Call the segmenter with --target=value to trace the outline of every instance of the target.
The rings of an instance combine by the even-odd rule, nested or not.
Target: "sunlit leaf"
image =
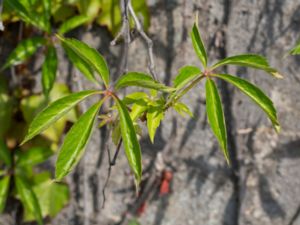
[[[69,32],[70,31],[80,26],[89,21],[90,18],[87,16],[83,15],[79,15],[71,18],[62,23],[58,30],[58,32],[61,36],[62,35]]]
[[[60,180],[68,174],[77,164],[81,158],[85,150],[87,144],[92,132],[94,123],[101,106],[103,102],[103,100],[93,105],[87,112],[86,111],[72,127],[65,137],[64,142],[59,152],[56,164],[56,170],[55,174],[56,180]]]
[[[176,89],[180,89],[182,88],[196,77],[196,76],[201,74],[201,70],[197,67],[193,66],[183,66],[179,71],[179,73],[174,80],[174,86]]]
[[[10,176],[4,176],[4,177],[0,179],[0,213],[2,213],[5,207],[7,198],[8,197],[10,182]]]
[[[268,73],[277,78],[283,78],[283,76],[275,69],[270,67],[270,66],[265,58],[259,55],[251,54],[247,54],[243,55],[238,55],[226,58],[220,61],[211,67],[212,70],[217,68],[218,67],[226,65],[233,65],[249,67],[262,70]]]
[[[158,90],[168,92],[170,92],[174,90],[174,88],[168,87],[163,84],[156,81],[149,75],[143,73],[135,72],[130,72],[126,74],[121,76],[116,83],[115,88],[117,89],[116,90],[130,86],[134,86],[141,87]]]
[[[75,39],[65,38],[58,36],[61,41],[68,47],[72,49],[74,53],[84,61],[98,73],[102,79],[106,87],[108,87],[109,83],[109,70],[106,62],[101,54],[96,50],[90,47],[86,44],[80,41]]]
[[[186,114],[190,116],[191,117],[193,117],[193,113],[190,110],[187,105],[181,102],[176,102],[173,106],[173,107],[180,115],[184,117]]]
[[[135,176],[137,185],[140,183],[142,174],[142,169],[141,150],[133,124],[132,120],[126,107],[118,98],[115,98],[117,107],[118,108],[120,120],[121,134],[126,155],[130,166]]]
[[[162,107],[150,107],[147,112],[147,125],[150,139],[152,143],[154,143],[154,139],[156,132],[156,131],[160,124],[162,119],[164,118],[164,112]]]
[[[46,41],[44,38],[40,37],[34,37],[32,38],[26,39],[21,41],[17,46],[9,55],[7,59],[5,64],[2,66],[1,70],[3,70],[9,67],[20,64],[23,62],[35,53],[39,47],[46,43]]]
[[[229,155],[227,147],[227,135],[224,114],[220,97],[216,86],[213,80],[209,79],[207,79],[206,84],[206,108],[208,119],[209,122],[213,132],[215,135],[221,147],[225,157],[228,163],[230,162]]]
[[[43,90],[45,95],[48,95],[52,88],[54,84],[56,77],[57,68],[58,62],[56,51],[56,49],[52,46],[51,45],[48,49],[44,63],[42,67],[42,80]]]
[[[33,214],[39,225],[43,225],[41,209],[38,201],[37,197],[33,191],[31,186],[25,178],[19,176],[15,176],[15,181],[16,189],[21,201],[26,209]]]
[[[195,51],[202,63],[205,69],[207,65],[207,54],[202,40],[201,37],[198,26],[198,15],[196,18],[196,21],[193,26],[192,30],[191,35],[193,46]]]
[[[96,84],[98,83],[94,76],[94,72],[92,67],[83,59],[80,57],[78,57],[76,53],[70,48],[67,45],[63,44],[62,45],[66,53],[67,53],[68,58],[79,71],[89,80],[95,83]]]
[[[56,101],[52,103],[46,108],[37,115],[32,122],[29,127],[28,132],[22,143],[22,144],[26,142],[45,130],[52,124],[67,113],[68,112],[76,105],[81,101],[86,98],[92,95],[99,93],[98,91],[90,90],[86,91],[84,91],[72,94],[71,94]]]
[[[280,126],[277,117],[276,109],[275,108],[272,101],[265,95],[263,91],[262,91],[257,87],[249,82],[243,79],[233,76],[226,74],[216,74],[218,75],[213,75],[228,82],[229,82],[238,88],[244,93],[252,99],[259,107],[263,109],[263,110],[267,115],[271,121],[276,131],[279,132],[280,130]]]

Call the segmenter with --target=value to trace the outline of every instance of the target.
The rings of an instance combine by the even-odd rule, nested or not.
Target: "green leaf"
[[[150,139],[152,143],[154,143],[154,139],[156,132],[156,131],[160,124],[162,119],[164,118],[164,113],[163,108],[159,107],[152,107],[150,106],[147,112],[147,125]]]
[[[45,95],[48,95],[52,88],[54,84],[56,77],[57,68],[58,62],[57,57],[56,50],[53,46],[49,46],[44,63],[42,67],[42,80],[43,90]]]
[[[123,142],[126,155],[130,166],[135,176],[136,181],[136,185],[138,186],[141,180],[142,172],[142,166],[141,151],[140,147],[134,127],[133,123],[131,119],[128,111],[126,107],[123,103],[122,101],[115,97],[116,103],[119,113],[121,130],[121,134]]]
[[[37,115],[32,122],[29,127],[28,132],[22,143],[22,144],[28,141],[37,135],[45,130],[51,125],[68,112],[76,105],[83,100],[88,97],[95,94],[99,93],[98,91],[92,90],[87,90],[89,91],[84,91],[72,94],[71,94],[56,101],[52,103],[46,108]]]
[[[207,54],[202,40],[201,37],[198,26],[198,15],[196,18],[196,21],[193,26],[192,30],[191,35],[193,46],[195,51],[202,63],[205,69],[207,65]]]
[[[109,85],[109,70],[107,64],[102,55],[97,51],[86,44],[76,39],[64,38],[62,36],[58,36],[59,39],[68,47],[72,49],[74,53],[84,61],[99,74],[103,81],[106,87],[110,86]]]
[[[193,113],[192,113],[188,107],[188,106],[181,102],[176,102],[173,106],[173,107],[180,115],[184,117],[185,115],[186,114],[190,116],[190,117],[194,117]]]
[[[12,160],[11,156],[12,158],[10,151],[7,147],[5,142],[2,140],[0,140],[0,160],[2,160],[6,165],[10,167],[12,164]]]
[[[49,148],[39,147],[35,147],[25,151],[18,151],[17,154],[18,158],[16,163],[18,167],[30,166],[34,166],[35,165],[43,162],[53,155],[53,151]]]
[[[289,54],[294,55],[299,55],[300,53],[300,41],[298,41],[297,45],[291,50],[290,50]]]
[[[68,174],[77,164],[81,158],[84,152],[92,131],[95,120],[102,104],[105,99],[93,105],[87,112],[82,115],[76,123],[75,123],[67,134],[58,156],[56,164],[56,172],[55,174],[56,180],[60,180]]]
[[[220,97],[214,81],[210,79],[207,79],[206,84],[206,108],[208,119],[209,122],[213,132],[215,135],[221,147],[228,164],[230,164],[229,153],[228,154],[227,143],[227,135],[225,123],[224,114]]]
[[[52,0],[42,0],[43,10],[43,14],[42,12],[43,18],[43,28],[44,26],[46,30],[49,34],[51,31],[51,25],[50,21],[51,15],[51,11],[52,3],[51,5]]]
[[[184,66],[179,70],[179,74],[176,77],[173,82],[176,89],[180,89],[184,87],[187,84],[196,77],[196,76],[201,74],[201,70],[197,67],[193,66]]]
[[[58,32],[61,36],[62,35],[80,26],[89,21],[90,18],[87,16],[83,15],[79,15],[71,18],[62,23],[58,30]]]
[[[251,98],[257,105],[263,109],[263,110],[267,115],[271,121],[276,131],[279,132],[280,130],[280,126],[277,117],[276,109],[275,108],[272,101],[265,95],[263,91],[262,91],[257,87],[249,82],[245,80],[231,75],[225,74],[216,74],[212,76],[214,76],[231,83],[232,84],[238,88],[245,94]]]
[[[247,54],[243,55],[238,55],[226,58],[220,61],[211,67],[211,71],[217,68],[218,67],[226,65],[235,65],[249,67],[265,71],[266,72],[277,78],[283,78],[283,76],[275,69],[270,67],[270,66],[265,58],[259,55],[251,54]]]
[[[37,198],[35,194],[31,188],[31,186],[24,178],[19,176],[15,176],[15,183],[17,192],[19,195],[21,201],[26,209],[33,214],[39,225],[43,225],[41,209]]]
[[[115,88],[117,89],[116,90],[127,87],[132,86],[142,87],[152,89],[158,90],[166,92],[170,92],[174,90],[174,88],[168,87],[156,81],[149,75],[143,73],[135,72],[130,72],[120,77],[116,83]]]
[[[36,196],[38,196],[38,200],[41,208],[43,218],[44,217],[49,216],[53,218],[60,212],[63,207],[67,205],[70,195],[67,185],[59,183],[52,182],[52,181],[48,179],[48,180],[33,186],[33,190]],[[30,221],[34,220],[34,216],[29,212],[25,210],[24,216],[24,220],[26,221]]]
[[[93,68],[89,66],[89,65],[86,61],[79,57],[77,55],[73,50],[63,43],[62,45],[69,59],[80,72],[89,80],[97,84],[99,84],[98,83],[94,76]]]
[[[9,67],[20,64],[23,62],[35,53],[39,47],[46,43],[46,41],[44,38],[40,37],[34,37],[32,38],[26,39],[20,42],[15,49],[11,52],[6,61],[6,63],[2,66],[1,70],[3,70]]]
[[[4,176],[0,181],[0,214],[2,213],[5,207],[7,198],[9,193],[10,180],[10,176]]]

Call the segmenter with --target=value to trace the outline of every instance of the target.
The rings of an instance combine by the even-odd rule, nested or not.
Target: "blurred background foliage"
[[[1,62],[0,83],[0,213],[9,210],[9,205],[14,204],[16,199],[22,203],[23,222],[36,221],[43,225],[43,218],[56,216],[63,207],[67,205],[70,197],[68,186],[64,183],[54,182],[50,160],[57,150],[64,133],[76,119],[78,115],[78,110],[73,110],[40,135],[24,145],[20,145],[30,122],[46,105],[70,93],[68,86],[55,82],[57,71],[56,44],[54,40],[55,33],[64,34],[79,26],[99,25],[107,28],[114,37],[121,27],[121,12],[118,0],[55,0],[51,1],[43,0],[5,0],[1,18],[5,29],[0,35],[16,46],[9,54],[5,62]],[[44,75],[41,82],[44,89],[43,93],[35,93],[32,83],[32,72],[31,63],[32,55],[40,50],[45,56],[44,64],[40,69]],[[145,0],[133,0],[132,4],[137,14],[143,22],[146,31],[150,25],[150,16]],[[22,27],[21,35],[19,29],[7,29],[14,25]],[[73,57],[69,56],[71,62]],[[48,62],[47,58],[52,58]]]

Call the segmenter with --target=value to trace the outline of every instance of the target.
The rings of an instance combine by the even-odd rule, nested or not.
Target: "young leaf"
[[[227,135],[226,128],[222,106],[221,100],[216,86],[213,80],[212,80],[208,78],[206,82],[206,108],[208,119],[209,122],[213,132],[215,135],[221,147],[228,164],[230,163],[229,155],[227,147]]]
[[[20,42],[17,46],[10,54],[7,59],[5,64],[2,66],[1,70],[3,70],[14,65],[17,65],[21,63],[27,59],[35,53],[39,47],[46,43],[46,41],[44,38],[40,37],[35,37],[27,39],[26,39]]]
[[[267,115],[271,121],[276,131],[279,132],[280,130],[280,126],[277,117],[276,110],[274,106],[272,101],[257,87],[249,82],[245,80],[231,75],[225,74],[216,74],[212,76],[214,76],[231,83],[232,84],[238,88],[245,94],[251,98],[257,105],[263,109],[263,110]]]
[[[166,86],[156,81],[149,75],[143,73],[135,72],[130,72],[120,77],[116,83],[115,87],[116,89],[117,90],[125,87],[132,86],[142,87],[152,89],[158,90],[166,92],[170,92],[174,90],[173,88],[169,87]]]
[[[119,113],[120,118],[121,134],[123,142],[126,155],[130,166],[135,176],[137,185],[140,183],[142,174],[142,166],[141,151],[140,147],[134,127],[133,123],[128,112],[126,107],[123,103],[122,101],[115,97],[116,103]]]
[[[190,110],[187,105],[181,102],[176,102],[173,106],[173,107],[180,115],[184,117],[186,115],[184,114],[188,114],[190,117],[194,117],[193,113]]]
[[[24,178],[19,176],[15,176],[15,183],[17,192],[19,195],[21,201],[26,209],[32,213],[35,217],[39,225],[41,225],[43,224],[41,211],[40,206],[38,202],[37,198],[30,185]]]
[[[238,55],[226,58],[213,65],[211,69],[215,69],[218,67],[226,65],[235,65],[249,67],[257,69],[263,70],[268,73],[277,78],[283,78],[283,76],[275,69],[270,67],[270,66],[265,58],[259,55],[251,54],[247,54],[243,55]]]
[[[156,131],[160,124],[164,116],[164,112],[162,108],[158,107],[149,107],[147,114],[147,125],[150,138],[151,142],[154,143],[154,139]]]
[[[207,54],[202,40],[200,34],[199,29],[197,23],[198,25],[198,15],[192,29],[191,35],[193,46],[195,51],[202,63],[204,67],[205,69],[207,65]]]
[[[77,122],[75,123],[67,134],[58,156],[56,163],[56,169],[55,174],[56,180],[60,180],[68,174],[77,164],[81,158],[84,152],[92,131],[95,120],[102,104],[105,99],[95,104],[81,116]]]
[[[92,67],[90,66],[89,65],[86,61],[79,57],[77,55],[73,50],[63,43],[62,45],[66,53],[68,58],[81,73],[89,80],[95,83],[95,84],[99,84],[98,83],[94,76],[94,72]]]
[[[186,67],[182,67],[179,71],[179,73],[177,76],[174,80],[174,86],[176,89],[180,89],[182,88],[192,80],[196,77],[196,76],[201,74],[201,70],[197,67],[193,66],[184,66]]]
[[[43,90],[45,95],[48,95],[52,88],[54,84],[56,77],[57,68],[58,62],[57,58],[56,49],[52,46],[51,45],[48,49],[44,63],[42,69],[42,80]]]
[[[18,151],[17,154],[18,158],[16,164],[18,167],[29,166],[33,166],[35,165],[43,162],[53,155],[53,151],[52,150],[48,148],[39,147],[35,147],[25,151]]]
[[[1,178],[0,183],[0,213],[2,213],[5,207],[6,201],[8,196],[9,190],[10,180],[10,176],[3,176],[5,177]]]
[[[12,160],[11,156],[12,157],[10,152],[5,143],[3,140],[0,140],[0,160],[2,160],[9,168],[12,164]]]
[[[75,39],[65,38],[58,36],[59,39],[68,47],[72,49],[74,53],[89,65],[100,75],[106,87],[108,87],[109,83],[109,70],[107,64],[102,55],[97,51],[86,44],[80,41]]]
[[[91,19],[87,16],[83,15],[79,15],[71,18],[62,23],[58,30],[58,34],[62,35],[82,25],[90,20]]]
[[[68,112],[76,105],[84,99],[92,95],[99,93],[98,91],[92,90],[87,90],[89,91],[84,91],[72,94],[71,94],[56,101],[52,103],[46,108],[37,115],[32,122],[29,127],[28,132],[22,143],[22,144],[28,141],[37,135],[45,130],[51,125],[63,116]]]

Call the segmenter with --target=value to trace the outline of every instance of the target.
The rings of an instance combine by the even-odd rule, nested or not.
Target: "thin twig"
[[[136,28],[138,32],[146,43],[148,47],[149,63],[149,70],[154,79],[157,80],[157,76],[155,68],[154,56],[153,51],[153,42],[147,35],[143,29],[143,28],[132,6],[131,2],[129,2],[129,11],[135,23]]]
[[[129,16],[129,12],[128,5],[130,4],[130,0],[121,0],[120,3],[121,10],[122,16],[122,25],[121,29],[114,39],[111,43],[111,45],[116,45],[117,41],[122,37],[124,38],[124,47],[122,55],[120,62],[120,65],[118,71],[118,75],[120,74],[124,74],[128,72],[128,61],[129,45],[131,41],[130,30]]]
[[[103,200],[102,208],[104,208],[105,207],[106,197],[105,191],[108,185],[110,179],[112,167],[115,166],[118,155],[120,151],[120,148],[122,144],[122,139],[120,139],[116,148],[116,150],[113,159],[111,159],[111,155],[110,153],[109,146],[106,147],[108,155],[109,165],[107,177],[103,188],[102,190]]]

